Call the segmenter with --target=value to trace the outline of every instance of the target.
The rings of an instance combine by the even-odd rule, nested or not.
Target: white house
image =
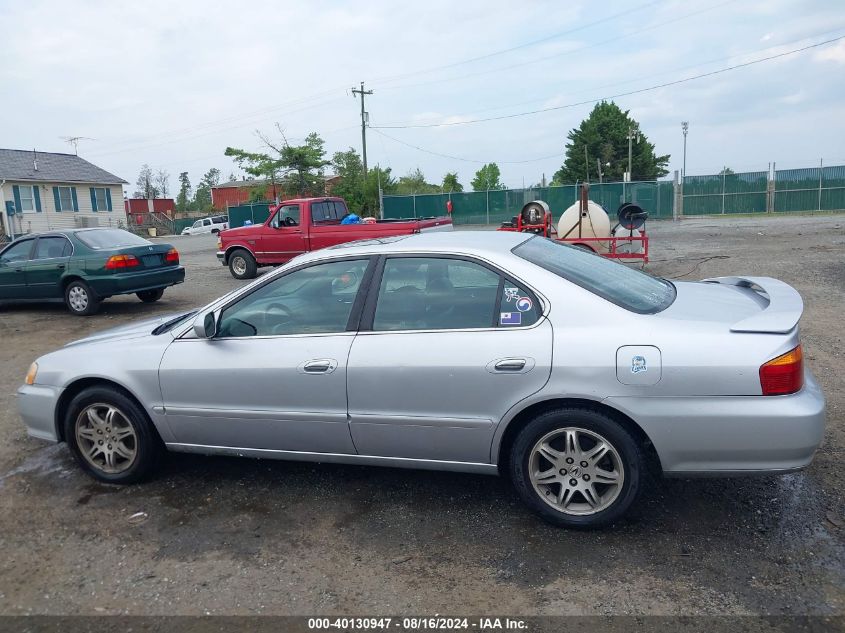
[[[125,220],[122,186],[126,181],[72,154],[38,152],[31,150],[0,149],[0,233],[10,237],[56,229],[101,226],[116,226]]]

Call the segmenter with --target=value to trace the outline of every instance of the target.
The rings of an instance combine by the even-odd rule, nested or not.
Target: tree
[[[301,195],[318,195],[323,193],[325,188],[324,175],[324,168],[331,163],[325,159],[324,140],[315,132],[309,134],[302,145],[290,145],[282,129],[277,125],[282,141],[274,141],[262,133],[257,134],[271,152],[249,152],[242,149],[227,147],[224,154],[232,158],[244,171],[253,176],[266,178],[274,185],[281,179],[283,187],[288,191],[295,192]]]
[[[507,188],[500,182],[500,170],[495,162],[483,165],[476,173],[471,183],[471,185],[474,191],[498,190]]]
[[[735,175],[735,172],[730,168],[726,166],[719,172],[719,175],[729,176],[731,175]]]
[[[132,194],[134,198],[152,199],[158,197],[158,190],[155,185],[153,172],[148,164],[143,164],[136,183],[137,190]]]
[[[427,182],[424,175],[419,168],[417,168],[409,171],[406,175],[399,178],[396,189],[398,194],[415,194],[436,193],[440,191],[439,187]]]
[[[457,172],[447,172],[444,176],[441,187],[444,192],[450,192],[454,193],[463,191],[463,185],[458,180],[458,176]]]
[[[601,162],[603,181],[622,181],[628,168],[628,130],[640,128],[637,122],[629,116],[629,111],[622,111],[615,103],[602,101],[596,105],[588,117],[582,121],[579,127],[568,132],[564,165],[554,174],[553,184],[566,184],[587,180],[599,181],[597,159]],[[654,180],[668,173],[669,155],[656,155],[654,146],[640,130],[639,137],[632,141],[632,169],[631,180]]]
[[[176,200],[176,207],[177,211],[184,212],[188,210],[191,197],[191,184],[188,176],[188,172],[180,172],[179,177],[180,188]]]
[[[203,211],[211,209],[212,205],[211,188],[220,183],[220,170],[216,168],[211,168],[202,178],[199,185],[197,186],[194,201],[194,209]]]
[[[397,193],[397,181],[392,177],[390,168],[381,168],[377,166],[374,168],[370,167],[367,172],[364,189],[364,201],[362,212],[368,215],[378,216],[380,207],[379,187],[380,185],[382,194],[387,195]]]
[[[332,165],[336,175],[340,177],[340,181],[334,186],[332,193],[346,200],[351,211],[362,214],[373,209],[365,209],[365,182],[363,170],[363,164],[360,156],[355,149],[350,147],[348,151],[336,152],[332,159]]]
[[[164,169],[158,169],[158,170],[155,176],[155,182],[156,188],[160,197],[165,198],[168,196],[169,190],[169,173]]]

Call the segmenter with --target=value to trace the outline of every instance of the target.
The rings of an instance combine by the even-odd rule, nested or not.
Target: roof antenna
[[[90,137],[78,136],[61,136],[60,138],[66,142],[74,147],[74,152],[78,157],[78,147],[79,141],[84,140],[97,140]]]
[[[33,148],[33,161],[34,171],[38,171],[37,155],[36,152],[35,148]]]

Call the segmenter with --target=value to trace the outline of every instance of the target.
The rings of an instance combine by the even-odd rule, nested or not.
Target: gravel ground
[[[551,527],[526,512],[505,480],[484,476],[182,455],[168,457],[159,476],[147,484],[122,488],[96,483],[78,471],[64,446],[49,446],[27,437],[15,411],[14,392],[33,358],[89,333],[155,313],[188,310],[238,285],[215,260],[213,237],[173,237],[189,273],[185,284],[167,291],[162,301],[150,307],[131,296],[107,300],[100,315],[85,319],[69,316],[61,305],[4,305],[0,316],[0,614],[394,614],[398,613],[621,614],[845,614],[845,471],[841,468],[845,435],[845,356],[842,320],[845,307],[845,216],[688,220],[678,224],[652,222],[652,272],[672,278],[694,279],[727,274],[769,275],[788,281],[800,291],[807,303],[802,325],[805,353],[828,398],[828,428],[819,454],[806,471],[777,478],[734,480],[660,480],[652,484],[626,522],[600,532],[572,532]],[[139,523],[129,518],[137,512],[147,513]]]

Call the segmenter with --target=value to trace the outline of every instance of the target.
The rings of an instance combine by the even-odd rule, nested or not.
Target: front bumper
[[[53,442],[58,442],[55,415],[56,407],[62,391],[61,388],[44,385],[35,384],[33,385],[22,385],[17,391],[17,403],[18,411],[30,436]]]
[[[825,422],[825,400],[820,388],[810,371],[805,371],[805,387],[797,393],[783,396],[663,397],[611,397],[604,402],[627,414],[640,425],[655,447],[665,474],[681,476],[704,475],[710,476],[786,472],[806,467],[811,461],[823,437]]]
[[[133,272],[119,273],[105,277],[100,277],[89,282],[93,289],[99,296],[103,297],[121,294],[129,294],[141,291],[168,287],[183,282],[185,277],[185,268],[181,266],[171,266],[171,267]]]
[[[216,256],[221,263],[221,264],[225,266],[227,265],[225,253],[224,251],[216,251]]]

